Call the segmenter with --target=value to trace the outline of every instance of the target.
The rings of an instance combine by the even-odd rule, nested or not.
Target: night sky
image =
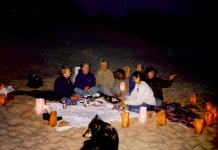
[[[87,0],[76,0],[85,11],[92,15],[95,15],[101,12],[104,12],[110,14],[108,15],[117,16],[122,16],[126,14],[128,12],[138,10],[149,10],[167,14],[183,15],[182,16],[186,15],[195,16],[200,16],[198,15],[204,16],[210,14],[214,11],[212,7],[214,6],[212,2],[204,2],[196,0],[144,0],[91,0],[93,1]]]

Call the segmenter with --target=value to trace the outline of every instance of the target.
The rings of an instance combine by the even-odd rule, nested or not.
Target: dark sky
[[[98,14],[100,12],[105,12],[113,16],[121,16],[130,11],[135,10],[143,9],[144,10],[150,10],[168,14],[185,15],[198,15],[203,14],[205,10],[206,9],[202,8],[202,2],[199,0],[148,0],[76,0],[84,10],[86,10],[89,14],[94,15]]]

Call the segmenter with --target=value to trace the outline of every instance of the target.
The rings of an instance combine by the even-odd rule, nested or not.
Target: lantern
[[[75,79],[79,71],[80,67],[78,67],[78,66],[74,68],[73,83],[75,82]]]
[[[6,101],[5,94],[0,94],[0,106],[2,106],[6,104]]]
[[[144,123],[146,122],[147,108],[148,107],[140,107],[139,114],[139,119],[138,117],[139,122]]]
[[[37,98],[36,101],[35,109],[37,115],[38,113],[39,115],[44,113],[45,107],[45,100],[42,98]]]
[[[125,111],[122,111],[121,114],[122,122],[122,126],[123,128],[127,128],[129,125],[129,112]]]
[[[218,114],[217,107],[212,107],[211,112],[211,114],[212,112],[214,116],[214,120],[216,120],[218,118]]]
[[[206,105],[206,112],[210,112],[213,106],[211,102],[207,102]]]
[[[191,106],[195,106],[196,102],[196,94],[194,93],[192,93],[190,97],[190,102]]]
[[[57,125],[57,112],[53,110],[50,112],[49,125],[49,126],[53,126],[52,127]]]
[[[161,111],[157,112],[157,124],[161,126],[166,125],[166,115],[164,110],[159,110]]]
[[[120,89],[123,93],[125,90],[125,82],[121,82],[120,85]]]
[[[194,121],[194,125],[195,133],[198,134],[202,134],[204,127],[204,120],[203,119],[199,119],[195,118]]]
[[[205,125],[207,126],[211,126],[209,127],[213,126],[214,121],[214,117],[213,113],[209,112],[205,112],[205,117],[204,115],[205,119]]]

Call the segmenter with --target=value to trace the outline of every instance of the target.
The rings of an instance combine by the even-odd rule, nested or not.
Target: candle
[[[148,107],[140,107],[139,114],[139,120],[138,118],[139,122],[144,123],[146,122],[147,108]]]
[[[206,111],[209,112],[211,111],[213,106],[211,102],[207,102],[206,105]]]
[[[121,114],[122,122],[122,126],[123,128],[127,128],[129,125],[129,112],[125,111],[122,111]]]
[[[0,106],[3,106],[6,102],[5,94],[0,94]]]
[[[164,110],[159,110],[161,111],[157,112],[157,124],[161,126],[166,125],[166,115]]]
[[[120,85],[120,89],[123,93],[125,90],[125,82],[121,82]]]
[[[211,126],[209,127],[213,126],[214,121],[214,117],[213,113],[209,112],[205,112],[205,125],[207,126]]]
[[[57,124],[57,112],[53,110],[52,112],[51,110],[49,121],[49,126],[56,126]]]
[[[196,94],[194,93],[192,93],[190,97],[190,102],[191,106],[195,106],[197,100],[196,99]]]
[[[44,113],[45,107],[45,100],[42,98],[37,98],[36,101],[35,108],[36,114],[40,114],[39,115]]]
[[[198,134],[202,134],[204,127],[204,120],[203,119],[199,119],[195,118],[194,121],[194,125],[195,133]]]

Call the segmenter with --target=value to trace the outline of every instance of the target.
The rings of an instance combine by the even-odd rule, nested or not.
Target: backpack
[[[38,87],[43,86],[43,83],[42,78],[35,74],[31,75],[29,75],[28,78],[28,82],[26,86],[32,88],[40,88]]]

